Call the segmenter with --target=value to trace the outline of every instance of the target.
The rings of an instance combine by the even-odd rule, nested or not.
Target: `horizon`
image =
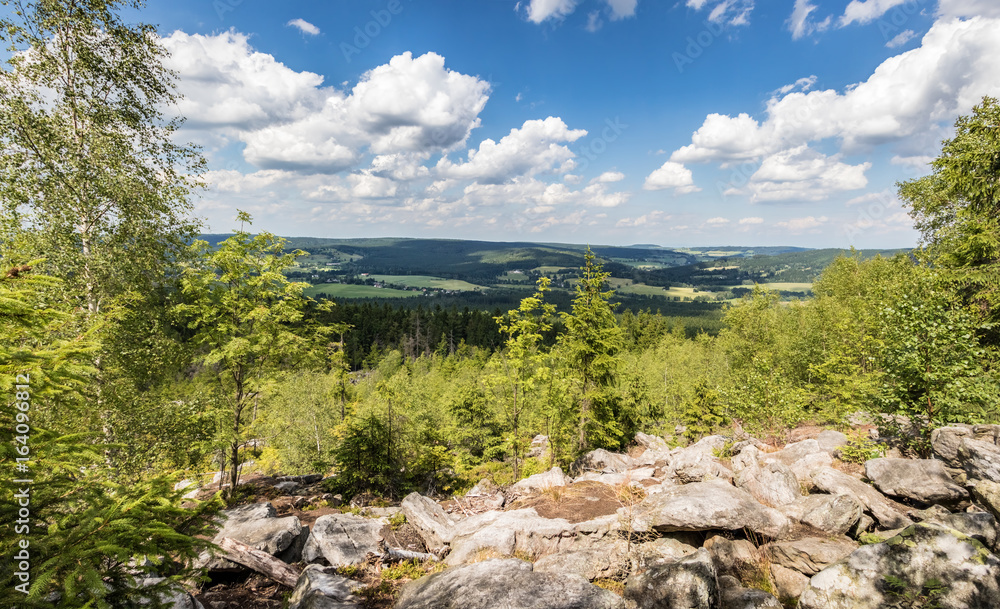
[[[154,2],[128,18],[156,24],[184,98],[175,110],[188,119],[177,137],[201,145],[208,161],[207,189],[194,205],[212,233],[230,229],[238,207],[252,213],[257,228],[305,237],[373,238],[393,233],[415,238],[628,244],[669,242],[671,247],[706,247],[711,243],[743,241],[791,247],[889,249],[916,247],[919,236],[896,194],[896,183],[925,175],[958,116],[968,114],[984,95],[1000,96],[1000,5],[982,0],[789,0],[776,6],[748,0],[537,0],[476,2],[389,0],[251,6],[241,0],[180,0],[169,4]]]

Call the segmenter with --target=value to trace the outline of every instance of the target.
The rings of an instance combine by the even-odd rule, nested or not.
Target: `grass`
[[[410,287],[440,289],[458,291],[473,291],[482,289],[482,286],[476,285],[462,280],[446,279],[432,276],[418,275],[372,275],[369,277],[379,282]]]
[[[303,291],[306,296],[314,297],[321,292],[335,298],[404,298],[421,296],[422,292],[399,290],[363,285],[328,283],[322,283],[308,287]]]

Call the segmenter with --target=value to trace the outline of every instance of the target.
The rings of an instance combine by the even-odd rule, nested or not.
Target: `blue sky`
[[[965,114],[985,95],[1000,96],[1000,3],[990,0],[363,0],[263,2],[256,0],[152,0],[137,18],[158,26],[184,97],[177,110],[189,119],[180,136],[203,146],[211,168],[197,209],[215,232],[231,230],[237,207],[253,213],[257,226],[282,235],[344,237],[395,236],[681,246],[731,244],[825,247],[909,247],[919,238],[895,196],[895,182],[923,175],[958,114]]]

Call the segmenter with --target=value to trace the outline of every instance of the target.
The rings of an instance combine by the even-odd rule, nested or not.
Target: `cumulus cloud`
[[[871,166],[871,162],[853,166],[842,162],[836,157],[829,157],[804,145],[776,153],[764,159],[759,168],[752,176],[747,187],[752,202],[787,201],[819,201],[827,198],[834,193],[864,188],[868,182],[865,173]]]
[[[642,228],[659,226],[671,220],[673,216],[657,209],[648,213],[634,218],[628,217],[620,219],[615,226],[619,228]]]
[[[172,55],[166,65],[180,74],[180,113],[190,118],[186,128],[208,130],[245,143],[244,159],[260,168],[336,173],[348,169],[367,153],[379,155],[442,152],[465,143],[471,131],[480,125],[479,116],[488,98],[490,85],[481,79],[446,69],[444,58],[432,52],[418,57],[406,52],[365,73],[349,92],[323,86],[323,77],[307,72],[297,72],[274,60],[272,56],[252,50],[245,35],[232,31],[212,36],[176,32],[162,41]]]
[[[724,226],[730,224],[730,220],[726,218],[720,217],[714,217],[705,221],[704,224],[709,227],[719,227]]]
[[[996,34],[1000,21],[979,17],[966,20],[938,21],[923,38],[921,46],[885,60],[866,81],[846,87],[843,91],[821,90],[778,92],[767,103],[763,119],[759,120],[744,112],[735,116],[710,114],[692,137],[691,144],[681,147],[670,156],[677,163],[744,161],[763,158],[813,142],[838,139],[843,152],[850,153],[866,150],[875,145],[894,143],[911,150],[909,157],[935,146],[944,134],[941,126],[951,123],[958,114],[966,113],[985,95],[1000,95],[1000,38]]]
[[[908,1],[909,0],[852,0],[846,8],[844,14],[839,21],[839,25],[843,27],[853,23],[866,24],[871,22],[879,18],[891,9]]]
[[[787,22],[790,31],[791,31],[793,39],[799,39],[810,34],[828,29],[832,20],[832,16],[828,16],[821,21],[816,21],[811,18],[812,13],[817,10],[818,6],[811,4],[809,0],[795,0],[793,11]]]
[[[667,161],[661,167],[654,171],[646,178],[643,188],[647,190],[661,190],[673,188],[676,194],[684,194],[701,191],[694,185],[692,172],[679,162]]]
[[[287,26],[295,27],[303,33],[314,36],[320,34],[320,29],[314,25],[301,18],[297,18],[289,21],[286,25]]]
[[[824,216],[818,218],[811,216],[799,218],[793,218],[786,221],[777,222],[774,227],[793,234],[801,234],[805,232],[819,232],[817,229],[827,223],[830,219]]]
[[[547,172],[569,172],[575,167],[573,152],[561,143],[575,141],[588,133],[584,130],[571,130],[559,117],[549,117],[543,120],[530,120],[525,122],[521,128],[515,128],[498,142],[491,139],[484,140],[477,150],[469,150],[466,163],[453,163],[447,157],[441,158],[436,167],[438,173],[443,177],[472,179],[485,183],[501,183],[518,176],[531,176]]]
[[[1000,4],[993,0],[939,0],[937,15],[948,18],[955,17],[973,17],[978,16],[996,18],[1000,18]]]
[[[895,48],[903,45],[907,42],[916,37],[916,33],[912,30],[907,29],[902,32],[888,41],[885,45],[888,48]]]
[[[605,0],[609,10],[611,20],[619,20],[634,16],[636,11],[638,0]]]
[[[579,0],[530,0],[526,6],[518,2],[517,9],[524,8],[528,20],[534,23],[538,24],[551,19],[556,20],[564,18],[573,12],[576,8]]]
[[[591,183],[612,183],[621,181],[625,179],[625,174],[618,171],[609,171],[603,173],[591,181]]]
[[[764,219],[760,217],[746,217],[739,220],[738,224],[742,226],[753,225],[758,225],[763,223]]]

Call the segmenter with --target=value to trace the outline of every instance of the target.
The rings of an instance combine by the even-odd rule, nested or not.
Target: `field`
[[[386,275],[374,274],[369,277],[377,282],[397,285],[401,285],[409,287],[438,289],[456,291],[473,291],[483,289],[482,286],[476,285],[462,280],[446,279],[432,276],[422,275]]]
[[[313,297],[320,293],[324,293],[334,298],[404,298],[421,296],[423,292],[415,291],[409,291],[381,288],[377,288],[373,286],[335,283],[321,283],[305,289],[303,293],[307,296]]]

